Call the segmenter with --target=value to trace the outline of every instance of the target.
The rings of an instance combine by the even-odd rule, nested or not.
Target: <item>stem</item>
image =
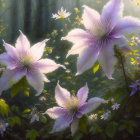
[[[120,56],[120,62],[122,66],[123,74],[125,81],[126,87],[129,93],[128,83],[126,74],[124,66],[123,59],[121,55]]]

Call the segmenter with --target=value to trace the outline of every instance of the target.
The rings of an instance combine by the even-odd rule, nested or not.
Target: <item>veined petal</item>
[[[12,58],[6,53],[4,53],[0,55],[0,63],[2,63],[2,64],[7,66],[9,70],[10,69],[14,69],[16,67],[15,62],[13,59],[14,58]]]
[[[106,76],[110,79],[113,79],[112,76],[114,69],[114,63],[115,59],[114,55],[114,51],[112,43],[110,41],[110,44],[106,44],[106,46],[102,46],[101,50],[100,51],[98,59],[100,64],[101,64],[102,67],[104,72],[105,72]]]
[[[84,41],[80,41],[82,42],[79,42],[73,45],[72,47],[68,52],[67,56],[65,57],[68,57],[70,55],[79,54],[87,47],[91,45],[91,42]]]
[[[114,26],[118,20],[122,17],[124,6],[122,2],[122,0],[110,0],[104,7],[102,12],[101,19],[105,25],[105,23],[108,24],[104,26],[110,25]]]
[[[85,111],[85,113],[89,113],[96,109],[97,107],[103,103],[105,103],[107,102],[103,99],[96,97],[89,99],[87,103],[87,107]]]
[[[76,75],[77,75],[81,74],[87,70],[92,67],[97,59],[98,53],[98,49],[94,48],[92,47],[94,46],[91,46],[89,47],[84,50],[83,51],[79,56],[78,58],[77,65],[77,71]]]
[[[20,35],[17,40],[16,43],[16,48],[19,54],[20,53],[22,55],[26,54],[29,50],[30,48],[30,44],[26,36],[20,31]]]
[[[122,18],[118,24],[114,27],[113,32],[115,35],[119,35],[126,34],[133,32],[139,29],[140,31],[140,20],[138,18],[130,17],[132,16],[127,16],[123,18]]]
[[[64,68],[65,70],[65,66],[58,64],[56,64],[53,60],[49,59],[42,59],[40,60],[39,60],[33,64],[34,66],[35,67],[39,69],[41,73],[48,73],[53,71],[60,67]]]
[[[70,99],[70,95],[69,91],[68,91],[64,88],[62,88],[59,84],[59,82],[58,82],[56,87],[55,90],[55,98],[58,105],[62,107],[65,107],[65,103]]]
[[[83,21],[82,19],[82,22],[84,25],[86,29],[91,30],[93,29],[93,26],[97,26],[100,19],[100,14],[96,11],[93,9],[92,9],[89,7],[85,5],[82,7],[84,7],[84,11],[82,17]]]
[[[73,137],[74,135],[78,129],[79,125],[79,119],[76,119],[72,121],[71,126],[71,131]]]
[[[35,60],[39,60],[42,56],[44,51],[44,49],[46,45],[46,42],[50,39],[46,39],[41,42],[37,43],[31,47],[31,53]]]
[[[73,119],[72,120],[72,116],[69,116],[69,114],[62,116],[57,119],[55,123],[51,132],[52,133],[61,131],[68,127],[69,127],[69,126]]]
[[[32,87],[36,90],[37,90],[37,92],[36,96],[38,96],[42,93],[44,85],[43,82],[43,78],[41,73],[37,70],[31,70],[33,71],[29,71],[26,75],[27,80]]]
[[[54,107],[49,109],[44,113],[50,116],[49,117],[53,118],[51,119],[56,119],[60,117],[61,116],[63,116],[66,112],[66,110],[60,107]]]
[[[119,46],[119,50],[120,49],[125,53],[130,53],[131,50],[129,46],[128,41],[124,36],[120,36],[122,37],[116,38],[115,43],[117,46],[118,48]]]
[[[77,97],[80,103],[80,106],[84,104],[86,101],[88,96],[88,92],[89,90],[87,84],[86,85],[78,90]]]
[[[9,44],[4,41],[3,42],[3,46],[4,46],[6,50],[8,55],[12,57],[13,59],[17,59],[18,58],[18,54],[17,53],[16,48]]]
[[[62,37],[62,40],[67,40],[73,43],[78,43],[80,41],[88,41],[93,39],[91,34],[88,32],[78,28],[76,29],[72,29],[74,30],[70,31],[66,37]]]
[[[2,91],[6,90],[12,86],[20,80],[25,74],[25,72],[24,71],[20,71],[16,69],[12,70],[5,70],[2,75],[0,79],[0,96],[2,93]]]

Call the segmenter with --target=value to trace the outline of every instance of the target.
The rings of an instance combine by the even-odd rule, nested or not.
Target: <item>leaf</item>
[[[47,122],[47,118],[45,116],[41,115],[40,117],[40,121],[43,123],[46,123]]]
[[[93,70],[94,75],[99,69],[100,66],[98,62],[97,61],[94,65]]]
[[[105,130],[107,136],[111,138],[113,138],[115,136],[117,124],[116,122],[112,122],[108,124]]]
[[[0,114],[3,116],[8,116],[8,114],[10,111],[8,104],[6,104],[4,99],[0,99]]]
[[[16,125],[21,125],[21,121],[19,117],[15,116],[14,117],[10,117],[8,120],[8,122],[12,128],[13,127]]]
[[[26,135],[26,139],[35,140],[36,140],[36,137],[39,136],[38,132],[34,129],[30,130],[25,131],[27,132]]]
[[[80,119],[79,124],[79,128],[83,133],[87,133],[87,127],[88,119],[85,115],[81,118]]]
[[[11,90],[11,94],[10,94],[12,98],[16,96],[20,91],[21,90],[25,89],[26,87],[27,89],[27,82],[26,77],[23,77],[18,83],[14,84]]]
[[[22,112],[24,113],[28,113],[32,111],[30,109],[26,109]]]

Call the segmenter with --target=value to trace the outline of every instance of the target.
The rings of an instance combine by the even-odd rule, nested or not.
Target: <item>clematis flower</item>
[[[136,92],[140,90],[140,80],[136,80],[138,81],[133,82],[130,86],[132,89],[130,96],[134,95]]]
[[[7,123],[5,123],[5,122],[0,120],[0,133],[3,137],[5,130],[6,132],[6,128],[10,125]]]
[[[59,106],[60,107],[55,107],[48,109],[45,113],[49,115],[52,119],[56,119],[56,121],[51,132],[54,133],[54,132],[58,132],[64,129],[70,125],[71,125],[71,129],[72,135],[74,135],[78,128],[78,122],[81,117],[85,114],[90,112],[94,110],[101,104],[106,102],[105,100],[97,97],[92,98],[87,101],[89,102],[86,102],[88,95],[88,89],[87,85],[86,85],[78,90],[77,96],[71,96],[69,92],[65,89],[60,86],[59,83],[58,83],[55,89],[55,97],[56,101]]]
[[[58,14],[52,14],[52,18],[59,19],[63,19],[68,17],[72,14],[70,12],[66,12],[66,10],[62,7],[61,6],[61,10],[58,10]]]
[[[69,32],[67,36],[62,38],[62,40],[67,40],[73,43],[75,43],[74,44],[70,51],[68,52],[67,57],[70,55],[79,54],[78,60],[77,63],[77,75],[81,74],[93,66],[97,59],[102,67],[106,75],[109,79],[112,79],[115,58],[114,55],[114,45],[115,45],[121,50],[124,52],[130,52],[130,48],[129,47],[128,42],[124,35],[128,33],[132,32],[138,29],[140,29],[140,21],[136,18],[130,16],[122,17],[123,11],[123,5],[122,0],[110,0],[103,8],[102,15],[101,15],[96,11],[85,5],[82,7],[84,7],[84,11],[82,17],[82,22],[86,29],[86,30],[81,29],[77,28]]]
[[[118,110],[120,106],[120,105],[121,104],[115,103],[110,107],[114,110]]]
[[[15,47],[14,47],[9,44],[5,42],[3,44],[7,52],[0,55],[0,62],[5,65],[7,66],[7,68],[3,73],[0,79],[0,94],[5,90],[9,88],[16,83],[24,76],[26,76],[26,78],[30,85],[36,90],[37,90],[37,96],[40,95],[43,90],[43,80],[44,82],[48,82],[50,81],[46,78],[45,74],[53,71],[60,67],[65,68],[63,65],[57,64],[52,60],[50,59],[41,59],[45,47],[45,43],[49,40],[47,39],[43,40],[43,41],[36,44],[31,47],[29,42],[25,35],[20,31],[20,35],[17,40]]]

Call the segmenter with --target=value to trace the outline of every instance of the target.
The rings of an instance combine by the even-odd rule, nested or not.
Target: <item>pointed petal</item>
[[[4,53],[0,55],[0,63],[2,63],[2,64],[7,66],[8,69],[14,69],[16,66],[15,61],[6,53]]]
[[[78,90],[77,97],[80,103],[80,106],[84,104],[86,102],[88,95],[89,90],[87,84],[86,85]]]
[[[120,49],[125,53],[130,53],[131,50],[129,46],[128,41],[124,36],[120,36],[122,37],[116,38],[115,43],[117,46],[118,48],[119,46],[119,50]]]
[[[65,57],[68,57],[70,55],[79,54],[87,47],[91,45],[91,42],[84,41],[80,41],[82,42],[79,42],[73,45],[72,47],[68,52],[67,56]]]
[[[100,14],[98,12],[93,9],[92,9],[89,7],[85,5],[82,7],[84,7],[84,11],[82,17],[83,21],[82,19],[82,22],[84,25],[86,29],[91,30],[92,30],[93,26],[96,26],[98,23],[100,19]]]
[[[72,121],[71,126],[71,131],[73,137],[74,135],[78,129],[79,125],[79,119],[76,119]]]
[[[87,103],[87,107],[85,111],[85,113],[89,113],[96,109],[97,107],[103,103],[105,103],[107,102],[103,99],[96,97],[89,99]]]
[[[55,123],[51,132],[52,133],[61,131],[68,127],[69,127],[69,126],[72,121],[72,117],[70,116],[69,115],[69,114],[62,116],[57,119]]]
[[[122,17],[124,6],[122,2],[122,0],[110,0],[104,7],[102,12],[101,19],[105,25],[106,22],[107,25],[111,25],[114,26],[118,20]]]
[[[108,78],[111,79],[113,79],[112,76],[114,69],[114,60],[115,62],[114,51],[113,46],[111,43],[107,45],[102,47],[102,49],[100,51],[98,59],[101,66],[102,66],[103,70]]]
[[[39,60],[33,64],[34,66],[35,67],[40,70],[41,73],[48,73],[53,71],[59,68],[60,67],[64,68],[65,69],[66,69],[65,66],[58,64],[54,63],[56,62],[50,59],[42,59],[40,60]]]
[[[62,88],[59,84],[59,82],[58,82],[56,87],[55,90],[55,98],[58,105],[62,107],[65,107],[65,103],[70,99],[70,95],[69,91],[68,91],[64,88]]]
[[[26,36],[20,31],[20,35],[17,40],[16,43],[16,48],[18,52],[22,55],[26,54],[29,50],[30,48],[30,44]]]
[[[39,60],[42,56],[44,51],[44,49],[46,45],[46,42],[50,39],[47,39],[43,40],[43,41],[36,44],[31,47],[31,53],[35,60]]]
[[[6,90],[12,86],[20,80],[25,74],[25,72],[23,71],[19,71],[15,69],[13,70],[5,70],[2,75],[0,79],[0,96],[2,93],[2,91]]]
[[[77,43],[80,41],[78,40],[83,41],[87,41],[92,40],[92,35],[88,32],[81,29],[77,29],[79,28],[75,29],[72,29],[74,30],[70,31],[66,37],[62,37],[62,40],[67,40],[73,43]]]
[[[81,74],[87,70],[92,67],[97,59],[98,54],[98,50],[94,48],[92,47],[94,46],[91,46],[87,48],[82,52],[83,53],[79,55],[77,63],[77,74],[75,75],[77,75]]]
[[[13,46],[9,44],[4,41],[3,42],[3,46],[4,46],[6,50],[8,55],[12,57],[13,59],[17,59],[18,57],[17,51],[16,50],[14,46],[13,48]]]
[[[43,78],[41,73],[37,70],[33,70],[29,72],[28,72],[26,76],[27,80],[32,87],[36,90],[37,90],[37,92],[36,96],[38,96],[42,93],[44,85],[43,82]]]
[[[133,32],[137,30],[140,30],[140,20],[138,18],[130,17],[132,16],[127,16],[123,18],[122,17],[122,21],[121,19],[120,22],[114,27],[113,32],[115,35],[119,35],[126,34]]]
[[[45,75],[46,74],[42,74],[43,81],[47,83],[51,81],[49,80],[48,79]]]
[[[49,109],[44,113],[48,115],[49,115],[50,118],[55,119],[59,118],[59,117],[64,115],[66,112],[66,110],[60,107],[54,107]]]

